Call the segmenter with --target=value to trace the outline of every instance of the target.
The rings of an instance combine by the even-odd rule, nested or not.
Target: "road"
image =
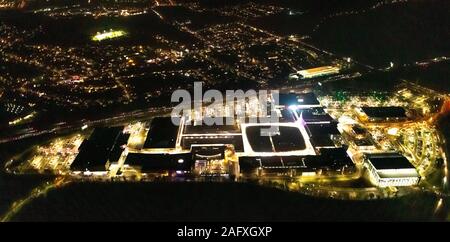
[[[13,203],[10,209],[1,217],[0,218],[0,222],[8,222],[23,208],[28,204],[33,201],[33,199],[46,195],[48,192],[54,189],[58,188],[67,184],[71,182],[68,180],[66,180],[62,177],[58,177],[52,182],[46,182],[43,184],[33,189],[28,196]]]
[[[146,119],[153,116],[171,112],[172,109],[169,107],[158,107],[156,108],[152,108],[128,112],[119,114],[114,117],[112,117],[94,120],[84,120],[78,121],[71,123],[60,123],[52,125],[44,129],[40,130],[30,130],[26,129],[18,130],[12,135],[8,137],[4,137],[0,138],[0,144],[32,137],[40,136],[41,135],[61,132],[66,131],[72,131],[79,130],[86,125],[90,127],[110,125],[118,125],[123,123],[127,123],[132,120],[133,121],[142,119]]]

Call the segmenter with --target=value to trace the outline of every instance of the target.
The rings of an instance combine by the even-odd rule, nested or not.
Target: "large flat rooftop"
[[[329,114],[325,112],[323,108],[317,107],[319,108],[304,108],[298,109],[296,110],[297,114],[304,122],[309,123],[323,123],[330,122],[334,120]]]
[[[244,150],[246,154],[273,155],[289,154],[294,155],[316,155],[310,143],[308,135],[304,127],[296,123],[279,123],[274,125],[264,124],[247,124],[243,129]]]
[[[313,171],[318,169],[333,170],[341,170],[345,168],[353,168],[354,164],[344,148],[327,148],[320,150],[320,154],[315,156],[310,155],[302,156],[278,156],[264,157],[260,156],[248,157],[244,156],[239,158],[239,163],[240,167],[243,172],[251,172],[258,168],[269,169],[299,169],[305,171]]]
[[[415,169],[415,167],[410,163],[408,159],[400,154],[393,154],[390,153],[386,154],[366,154],[367,159],[368,159],[377,170],[398,169]]]
[[[192,153],[167,154],[155,154],[133,153],[129,153],[125,161],[127,165],[140,168],[142,172],[172,171],[189,171],[192,166]]]
[[[79,148],[79,152],[77,156],[71,165],[71,170],[84,171],[86,170],[91,171],[106,171],[106,165],[109,160],[117,160],[119,155],[120,157],[121,150],[120,146],[126,142],[126,137],[120,137],[124,135],[122,132],[123,127],[109,127],[107,128],[96,128],[90,136],[89,138],[83,141]]]
[[[197,124],[193,124],[193,122],[186,122],[184,127],[183,134],[186,135],[191,135],[212,134],[218,134],[235,133],[239,133],[240,131],[239,127],[234,123],[235,124],[226,124],[225,118],[219,118],[223,120],[223,124],[220,125],[216,124],[210,124],[212,125],[206,124],[203,120],[202,122]]]
[[[372,107],[364,106],[366,107],[361,107],[361,109],[369,118],[374,119],[385,119],[400,118],[402,119],[407,118],[406,114],[406,110],[402,107],[395,106],[377,107]]]
[[[175,148],[175,145],[177,137],[179,126],[173,124],[170,117],[156,117],[151,121],[149,130],[144,144],[144,148]]]
[[[253,151],[258,152],[278,152],[289,151],[302,150],[306,148],[305,140],[304,140],[300,131],[298,128],[292,127],[278,126],[278,132],[272,136],[262,136],[260,132],[264,132],[263,129],[269,129],[271,126],[251,126],[246,129],[246,134],[249,139],[250,145]]]

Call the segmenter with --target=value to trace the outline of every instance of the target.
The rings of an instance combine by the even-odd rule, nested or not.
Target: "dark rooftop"
[[[298,108],[297,113],[306,123],[319,122],[330,122],[334,120],[330,115],[323,110],[323,108],[308,108],[306,109],[299,109]]]
[[[283,109],[279,112],[281,112],[281,116],[279,118],[279,122],[284,123],[296,122],[295,121],[295,117],[291,110],[287,109]]]
[[[354,164],[350,157],[349,157],[347,153],[346,148],[321,148],[323,149],[319,149],[319,151],[320,155],[318,155],[316,160],[314,166],[323,167],[327,167],[331,169],[340,169],[344,167],[354,167]],[[313,164],[307,164],[311,166]]]
[[[123,140],[119,138],[122,134],[123,127],[110,127],[106,128],[96,128],[88,139],[83,141],[79,148],[79,153],[71,165],[71,170],[78,170],[101,171],[106,171],[106,165],[113,149],[118,141],[119,140]]]
[[[367,130],[363,127],[359,125],[353,125],[352,128],[353,132],[358,135],[363,135],[367,134]]]
[[[121,133],[117,139],[117,141],[114,145],[111,151],[109,156],[109,160],[112,162],[117,162],[119,159],[124,149],[124,147],[127,143],[130,136],[130,134],[125,134]]]
[[[226,117],[219,117],[217,118],[222,119],[223,123],[223,125],[214,124],[210,125],[205,124],[203,120],[201,125],[195,125],[186,123],[183,133],[186,134],[202,134],[209,133],[207,134],[214,133],[236,133],[240,132],[240,131],[237,125],[233,124],[234,125],[228,125],[226,122]]]
[[[330,135],[339,135],[340,133],[338,129],[337,128],[337,124],[336,122],[332,122],[332,123],[308,124],[305,125],[308,133],[311,137],[317,136]]]
[[[348,155],[345,148],[322,148],[320,151],[320,155],[316,156],[283,156],[261,157],[239,157],[239,161],[240,169],[244,172],[250,172],[260,167],[263,168],[289,168],[300,169],[306,171],[312,171],[317,169],[340,170],[344,168],[353,168],[354,164]]]
[[[141,171],[145,172],[150,171],[178,171],[176,170],[188,171],[192,168],[192,157],[191,153],[171,154],[153,154],[133,153],[129,153],[126,158],[125,163],[131,166],[137,166],[141,167]]]
[[[364,138],[362,139],[358,139],[354,140],[355,145],[360,146],[370,146],[375,145],[373,141],[372,143],[372,140],[368,138]]]
[[[173,124],[171,118],[172,117],[155,117],[151,122],[150,126],[144,146],[144,148],[174,148],[176,142],[178,131],[179,126]]]
[[[313,147],[317,148],[318,147],[334,147],[335,145],[332,139],[331,139],[330,135],[316,135],[311,137],[310,136],[310,141]]]
[[[251,126],[246,128],[246,132],[250,145],[255,152],[284,152],[289,151],[302,150],[306,148],[306,145],[302,135],[299,129],[295,127],[291,127],[281,126],[278,127],[278,133],[274,134],[271,136],[262,136],[261,133],[264,129],[269,129],[271,126]]]
[[[361,108],[366,115],[370,118],[384,119],[387,118],[406,118],[406,112],[404,108],[403,107],[389,106],[387,107],[361,107]]]
[[[379,170],[386,169],[402,169],[415,168],[408,160],[407,158],[400,154],[394,154],[396,153],[392,154],[366,154],[367,159],[371,162],[374,167]]]

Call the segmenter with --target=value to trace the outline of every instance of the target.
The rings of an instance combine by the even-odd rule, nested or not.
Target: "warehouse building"
[[[365,106],[358,109],[357,110],[358,113],[362,121],[377,122],[384,122],[382,121],[390,122],[403,121],[407,119],[406,110],[402,107],[393,106],[381,107],[369,107]]]
[[[365,165],[368,169],[371,181],[376,185],[380,187],[397,186],[409,186],[416,185],[420,181],[420,177],[416,169],[403,155],[396,153],[383,153],[381,154],[365,154]]]
[[[123,150],[123,146],[125,145],[129,135],[122,133],[124,127],[108,127],[106,128],[95,128],[89,138],[83,141],[79,148],[79,153],[71,165],[71,170],[74,171],[91,172],[95,174],[102,174],[106,173],[111,163],[118,160]]]

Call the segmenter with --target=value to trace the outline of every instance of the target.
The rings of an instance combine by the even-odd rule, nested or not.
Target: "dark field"
[[[434,63],[426,66],[420,66],[413,68],[407,68],[401,72],[400,78],[412,81],[437,91],[443,92],[450,93],[450,61],[449,60],[442,62],[438,63]]]
[[[176,6],[174,7],[159,7],[155,9],[157,11],[167,19],[167,20],[186,24],[190,29],[197,30],[204,28],[210,25],[229,23],[237,20],[230,17],[221,16],[218,14],[211,11],[205,11],[201,13],[194,12],[188,8],[181,6]]]
[[[450,22],[450,1],[410,1],[406,4],[399,4],[382,7],[359,14],[341,16],[330,19],[320,26],[317,31],[311,34],[312,39],[308,41],[322,48],[332,51],[339,55],[350,56],[362,62],[379,67],[387,67],[390,61],[397,63],[408,63],[423,59],[427,59],[450,54],[450,33],[448,29]]]
[[[380,4],[381,1],[357,1],[353,0],[339,1],[290,1],[286,0],[274,3],[295,10],[296,14],[291,15],[286,11],[276,15],[248,20],[252,24],[284,36],[296,34],[302,37],[308,37],[305,41],[318,47],[332,52],[341,56],[349,56],[364,63],[378,67],[387,67],[390,61],[397,63],[409,63],[418,60],[427,59],[450,54],[450,33],[448,29],[450,22],[450,2],[445,0],[424,0],[410,1],[406,3]]]
[[[179,31],[174,27],[162,21],[152,12],[145,14],[126,18],[112,17],[101,17],[97,18],[89,17],[76,17],[56,20],[46,16],[19,12],[13,12],[7,13],[3,12],[0,16],[0,21],[16,26],[21,29],[32,29],[41,26],[41,31],[36,34],[34,38],[29,41],[30,44],[43,44],[67,46],[77,46],[91,44],[97,44],[102,45],[109,44],[129,46],[143,44],[156,44],[155,37],[158,35],[185,43],[192,43],[196,41],[188,34]],[[107,31],[111,29],[116,30],[122,30],[128,33],[126,36],[111,40],[106,40],[98,43],[91,40],[91,37],[98,32]]]
[[[436,200],[432,195],[417,195],[391,200],[363,201],[343,201],[311,198],[297,193],[292,193],[251,184],[224,183],[76,183],[57,191],[52,191],[45,197],[37,199],[21,211],[13,220],[18,221],[143,221],[275,221],[351,221],[355,220],[370,221],[422,221],[439,220],[432,215]]]
[[[13,144],[14,143],[4,144],[0,144],[0,217],[11,207],[12,203],[27,196],[33,188],[38,186],[43,183],[52,179],[53,178],[49,176],[37,175],[18,175],[6,174],[4,171],[4,164],[11,159],[13,154],[18,154],[22,151],[31,146],[39,142],[38,140],[34,139],[26,139]]]
[[[14,202],[25,197],[30,193],[32,189],[46,181],[50,180],[50,178],[39,175],[10,175],[0,172],[0,216],[2,216],[11,206]]]
[[[398,69],[388,72],[376,71],[369,73],[357,78],[341,80],[327,83],[321,88],[331,91],[342,90],[356,92],[360,92],[361,90],[382,91],[388,91],[396,90],[396,86],[401,82],[398,80],[406,80],[440,92],[446,93],[450,92],[450,79],[448,78],[450,74],[450,60],[438,63],[433,63],[427,66],[417,66],[401,67]]]

